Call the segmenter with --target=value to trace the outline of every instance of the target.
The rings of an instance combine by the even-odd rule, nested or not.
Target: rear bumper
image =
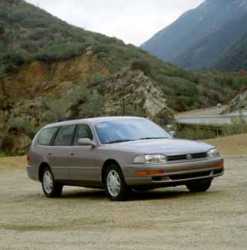
[[[27,166],[26,169],[28,177],[33,180],[37,180],[38,179],[37,176],[36,172],[34,168],[35,167],[29,166]]]
[[[194,180],[206,179],[218,177],[224,175],[224,161],[221,157],[216,159],[209,159],[201,161],[197,161],[174,163],[172,164],[168,163],[164,166],[160,166],[156,165],[148,166],[138,165],[134,164],[125,168],[124,171],[125,179],[128,185],[133,186],[171,186],[182,185]],[[139,172],[146,173],[147,176],[138,176]],[[156,174],[152,175],[153,170],[158,170],[161,172]],[[151,174],[149,177],[149,173]]]

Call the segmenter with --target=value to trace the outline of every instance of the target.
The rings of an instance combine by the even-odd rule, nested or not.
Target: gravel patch
[[[48,199],[43,196],[39,183],[33,182],[27,178],[25,171],[21,168],[5,168],[0,164],[0,185],[1,189],[0,198],[0,250],[31,249],[71,250],[112,249],[134,250],[192,249],[246,249],[247,241],[247,197],[246,193],[247,181],[247,157],[226,157],[226,171],[224,176],[215,180],[212,187],[207,193],[197,194],[190,194],[185,187],[169,188],[164,188],[145,193],[131,195],[130,201],[117,203],[108,201],[103,191],[80,188],[65,188],[64,195],[58,199]]]

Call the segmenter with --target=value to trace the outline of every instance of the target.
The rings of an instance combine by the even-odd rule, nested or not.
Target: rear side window
[[[38,144],[43,145],[50,145],[51,141],[53,137],[57,131],[58,128],[54,127],[50,128],[46,128],[41,131],[38,137],[38,141],[37,139]]]
[[[55,146],[68,146],[72,144],[73,137],[74,135],[75,125],[68,125],[70,126],[65,126],[60,128],[56,136],[54,143]]]
[[[78,145],[78,140],[83,138],[87,138],[92,140],[93,138],[93,136],[91,130],[89,126],[85,124],[81,124],[77,126],[77,128],[75,136],[74,144],[77,145]]]

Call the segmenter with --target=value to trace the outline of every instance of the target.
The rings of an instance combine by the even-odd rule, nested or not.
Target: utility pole
[[[124,97],[122,100],[122,115],[125,116],[126,112],[125,101]]]

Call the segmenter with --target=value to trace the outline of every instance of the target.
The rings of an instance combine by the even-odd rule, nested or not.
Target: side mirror
[[[173,139],[174,138],[176,137],[176,132],[174,131],[170,131],[169,133]]]
[[[95,142],[91,140],[88,138],[80,138],[78,141],[78,145],[83,146],[90,146],[95,147],[96,146]]]

